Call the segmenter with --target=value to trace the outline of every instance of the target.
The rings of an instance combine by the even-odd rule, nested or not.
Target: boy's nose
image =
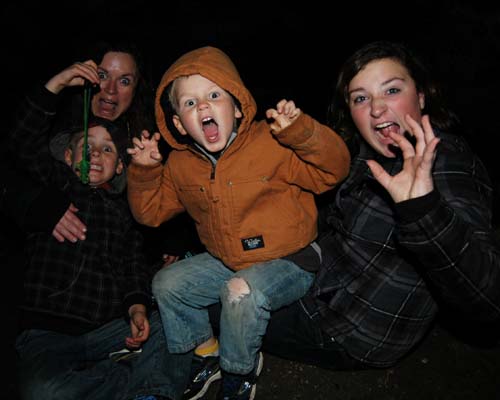
[[[98,157],[102,154],[101,153],[98,149],[92,149],[91,154],[90,152],[91,157]]]
[[[209,107],[208,102],[204,101],[200,102],[199,101],[198,108],[199,110],[203,110]]]

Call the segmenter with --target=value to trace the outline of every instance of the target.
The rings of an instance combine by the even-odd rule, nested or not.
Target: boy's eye
[[[113,152],[113,148],[109,146],[105,146],[103,149],[104,152],[112,153]]]
[[[211,99],[215,99],[219,97],[220,97],[220,93],[218,92],[212,92],[209,94],[209,98]]]
[[[186,105],[184,106],[191,107],[195,105],[195,104],[194,100],[187,100],[184,104]]]

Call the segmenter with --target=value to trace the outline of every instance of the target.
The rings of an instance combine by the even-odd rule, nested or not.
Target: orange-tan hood
[[[160,101],[165,90],[176,78],[183,76],[198,74],[214,82],[219,86],[233,95],[240,103],[243,117],[238,130],[238,134],[247,130],[256,113],[256,104],[254,99],[243,83],[239,74],[235,66],[229,57],[222,51],[216,48],[207,46],[193,50],[185,54],[172,64],[164,74],[157,89],[155,101],[155,109],[157,125],[161,134],[171,147],[180,150],[185,149],[186,145],[179,143],[176,138],[167,125],[166,116]]]

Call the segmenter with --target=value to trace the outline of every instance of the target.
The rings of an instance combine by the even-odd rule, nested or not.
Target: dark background
[[[293,98],[300,107],[318,119],[324,119],[330,87],[337,74],[340,64],[360,45],[376,39],[390,39],[404,41],[429,58],[434,66],[434,72],[448,88],[450,101],[475,137],[481,136],[480,144],[490,141],[500,128],[495,112],[498,105],[500,58],[500,5],[486,5],[481,2],[440,1],[384,2],[349,2],[307,1],[299,6],[279,1],[232,2],[230,6],[218,4],[226,2],[121,0],[82,2],[38,2],[5,0],[1,6],[2,65],[8,69],[4,75],[4,99],[15,100],[37,79],[47,79],[79,58],[79,48],[102,38],[130,37],[140,44],[147,59],[152,80],[157,83],[168,66],[183,53],[196,47],[210,44],[222,48],[235,62],[245,82],[255,95],[261,111],[283,97]]]

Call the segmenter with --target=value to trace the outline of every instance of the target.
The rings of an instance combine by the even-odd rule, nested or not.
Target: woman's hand
[[[391,177],[375,160],[368,160],[367,163],[375,178],[389,193],[396,203],[423,196],[429,193],[433,190],[432,167],[436,156],[439,139],[435,137],[434,133],[427,115],[422,117],[422,126],[413,119],[408,114],[406,117],[410,130],[410,134],[416,138],[416,143],[415,147],[401,134],[391,132],[390,136],[401,150],[404,158],[403,169],[397,174]]]
[[[93,60],[88,60],[84,62],[76,62],[53,77],[46,83],[45,87],[54,94],[57,94],[65,88],[72,86],[83,86],[86,80],[90,82],[93,85],[99,85],[100,81],[97,68],[97,64]]]
[[[85,240],[86,227],[76,215],[78,209],[71,203],[65,213],[58,222],[52,231],[52,235],[61,243],[68,240],[74,243],[78,240]]]

